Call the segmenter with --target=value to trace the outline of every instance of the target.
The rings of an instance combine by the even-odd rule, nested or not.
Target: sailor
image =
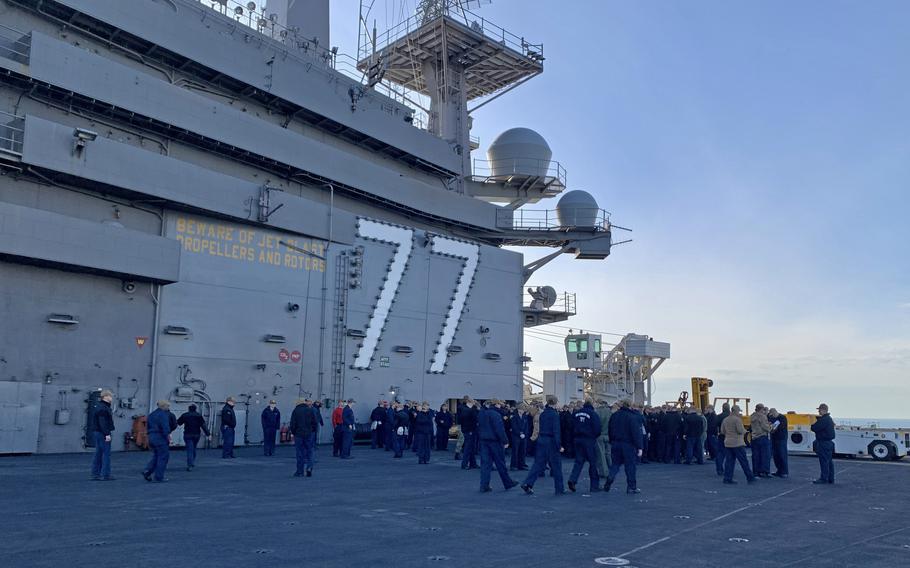
[[[221,411],[221,427],[222,449],[222,459],[231,458],[235,458],[233,450],[235,438],[236,418],[234,409],[235,399],[233,396],[228,396],[225,404]]]
[[[636,468],[637,458],[641,456],[643,443],[640,422],[631,409],[631,402],[623,399],[619,411],[611,417],[610,434],[612,461],[607,479],[604,486],[604,491],[609,491],[619,470],[620,465],[624,466],[627,484],[627,493],[634,494],[641,493],[637,487]]]
[[[331,421],[333,429],[333,457],[339,457],[341,453],[342,437],[342,421],[343,410],[345,406],[345,401],[338,401],[336,408],[333,411],[331,417]]]
[[[95,449],[92,465],[92,479],[108,481],[116,479],[111,475],[111,464],[110,459],[111,455],[112,433],[115,429],[111,407],[114,394],[109,390],[105,390],[100,393],[100,401],[92,418],[92,432]]]
[[[656,447],[654,451],[655,455],[655,461],[663,463],[666,452],[666,416],[667,406],[663,405],[658,408],[655,418],[655,434],[652,441]]]
[[[818,456],[820,465],[820,477],[812,482],[816,484],[834,484],[834,479],[835,475],[833,462],[835,432],[835,424],[829,413],[829,409],[827,404],[823,403],[817,408],[818,414],[815,423],[811,424],[811,429],[815,434],[815,450]]]
[[[752,464],[753,472],[756,476],[765,478],[770,477],[770,473],[771,445],[769,436],[771,431],[771,427],[768,421],[766,407],[760,403],[755,406],[755,411],[750,417],[751,440],[752,454]]]
[[[713,406],[709,405],[705,408],[704,415],[706,422],[706,437],[705,448],[710,459],[715,459],[718,452],[717,449],[717,432],[719,425],[718,417]]]
[[[319,433],[324,425],[324,421],[322,415],[322,403],[316,399],[312,404],[312,410],[316,419],[314,435],[313,454],[313,464],[318,463],[317,451],[318,447]]]
[[[433,421],[428,402],[424,401],[420,406],[416,414],[415,423],[414,446],[415,446],[419,464],[429,464],[431,449],[431,441],[433,434]]]
[[[480,492],[484,493],[492,491],[490,484],[491,479],[492,467],[495,466],[505,489],[507,490],[519,484],[510,478],[504,460],[504,448],[509,446],[501,413],[502,401],[493,398],[484,402],[484,409],[479,413],[477,430],[479,439],[481,463],[480,482]]]
[[[771,427],[771,452],[776,471],[770,475],[781,478],[786,478],[789,476],[788,461],[788,426],[787,417],[779,413],[774,407],[769,410],[769,420]]]
[[[639,422],[642,434],[642,451],[637,460],[639,464],[645,464],[649,463],[647,457],[649,449],[649,438],[646,423],[646,419],[642,405],[639,403],[632,404],[632,410],[634,415]]]
[[[380,400],[372,411],[370,416],[371,426],[371,449],[383,448],[383,425],[386,419],[386,412],[383,406],[385,401]]]
[[[718,476],[724,475],[724,466],[726,458],[726,450],[724,442],[724,435],[721,427],[724,421],[730,414],[730,407],[729,403],[723,403],[722,408],[722,412],[716,418],[717,427],[716,438],[716,445],[715,460],[716,472]]]
[[[699,415],[694,407],[690,407],[685,414],[684,422],[685,442],[686,440],[685,461],[685,465],[691,465],[694,456],[698,465],[704,464],[704,449],[702,443],[702,436],[704,433],[705,423],[703,417]]]
[[[196,404],[190,404],[187,412],[185,412],[177,419],[177,425],[184,428],[183,435],[186,451],[187,471],[191,471],[195,467],[196,451],[198,443],[203,432],[209,441],[211,441],[211,434],[205,422],[205,418],[198,412]]]
[[[599,477],[606,479],[609,469],[611,458],[610,454],[609,431],[609,423],[613,412],[610,406],[604,400],[598,405],[597,412],[601,422],[601,434],[597,437],[595,449],[597,454],[598,472]]]
[[[504,428],[507,438],[511,444],[511,427],[512,429],[511,420],[511,416],[515,409],[510,408],[508,404],[503,401],[498,410],[503,420]]]
[[[561,438],[560,433],[560,417],[557,411],[558,399],[552,395],[547,395],[546,399],[547,405],[539,415],[539,421],[538,436],[536,445],[535,462],[527,477],[520,486],[528,494],[533,494],[533,485],[537,478],[549,467],[553,476],[556,496],[565,493],[560,455]]]
[[[308,399],[298,399],[292,413],[289,428],[294,437],[296,465],[295,477],[311,477],[314,465],[314,456],[313,451],[315,446],[317,427],[316,415],[313,411],[312,402]]]
[[[169,411],[170,403],[166,400],[158,400],[157,409],[148,415],[147,424],[149,445],[153,451],[152,457],[142,472],[144,478],[151,482],[153,473],[155,482],[167,481],[164,477],[169,457],[169,440],[170,434],[177,426],[177,418]]]
[[[566,458],[574,458],[575,453],[574,442],[574,434],[572,430],[572,426],[574,407],[565,404],[559,414],[560,420],[560,427],[563,453]]]
[[[340,457],[343,459],[351,459],[351,452],[355,430],[355,417],[353,409],[355,402],[353,399],[348,399],[342,411],[342,440]]]
[[[447,406],[443,403],[434,418],[436,430],[436,435],[435,446],[437,451],[447,451],[449,437],[449,433],[453,420],[453,416],[448,410]]]
[[[528,411],[529,428],[530,434],[528,438],[527,455],[536,455],[536,447],[539,434],[539,416],[542,410],[540,404],[536,402],[529,406]]]
[[[642,459],[643,463],[647,463],[651,461],[658,461],[658,449],[659,447],[657,435],[658,427],[658,417],[659,419],[658,409],[649,407],[645,408],[645,426],[648,439],[648,445],[643,457],[647,457],[647,459]]]
[[[683,430],[683,419],[677,407],[671,405],[665,414],[665,446],[664,463],[681,464],[681,445],[680,443]]]
[[[281,417],[280,412],[277,408],[277,404],[274,399],[269,401],[269,405],[263,409],[261,416],[261,421],[263,432],[263,447],[265,456],[273,456],[274,454],[277,433],[280,429],[281,425]]]
[[[527,405],[520,403],[511,417],[511,453],[510,470],[527,470],[526,458],[528,439],[530,432],[529,424],[530,422],[527,412]]]
[[[586,398],[583,407],[575,412],[573,416],[573,426],[575,450],[575,462],[567,484],[570,491],[575,492],[578,479],[585,464],[587,461],[590,480],[590,493],[600,491],[597,460],[595,447],[597,438],[600,436],[602,427],[599,416],[593,406],[593,400]]]
[[[408,409],[409,419],[409,428],[406,443],[406,448],[409,448],[416,453],[416,447],[414,444],[414,437],[416,434],[416,421],[419,410],[419,403],[415,401],[410,401]]]
[[[395,411],[393,425],[394,429],[392,443],[394,454],[394,458],[402,458],[409,422],[409,416],[400,402],[396,402],[394,406]]]
[[[724,460],[724,484],[735,484],[733,477],[735,466],[738,461],[749,483],[753,483],[758,480],[753,474],[745,454],[745,429],[742,419],[742,411],[738,405],[733,405],[730,415],[726,417],[721,425],[721,431],[726,453]]]
[[[460,426],[465,439],[461,464],[462,469],[474,469],[478,467],[476,462],[477,442],[477,423],[479,411],[476,407],[476,402],[469,397],[465,397],[464,406],[460,409],[459,420]]]
[[[394,400],[389,403],[385,401],[383,406],[385,411],[384,431],[385,441],[385,451],[392,451],[393,447],[393,440],[396,435],[394,424],[397,404]]]
[[[463,431],[460,424],[460,418],[463,413],[464,401],[466,401],[467,397],[462,401],[457,401],[456,410],[454,417],[456,426],[456,432],[457,436],[454,455],[452,458],[459,462],[462,458],[465,439]]]

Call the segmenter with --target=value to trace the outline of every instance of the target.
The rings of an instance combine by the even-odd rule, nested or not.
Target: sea
[[[893,419],[871,418],[835,418],[835,423],[840,426],[845,426],[868,427],[872,426],[880,428],[893,428],[910,429],[910,419]]]

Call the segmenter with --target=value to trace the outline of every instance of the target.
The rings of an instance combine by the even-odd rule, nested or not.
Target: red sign
[[[290,360],[295,363],[299,363],[301,359],[301,355],[300,351],[296,351],[291,352],[290,356]]]
[[[136,337],[135,339],[137,347],[140,349],[144,346],[148,339],[148,337]]]
[[[278,357],[281,362],[286,362],[290,359],[290,354],[287,350],[282,348],[278,353]]]

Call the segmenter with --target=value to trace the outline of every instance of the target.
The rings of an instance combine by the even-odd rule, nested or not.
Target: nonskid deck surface
[[[415,453],[395,461],[387,451],[356,447],[352,461],[332,458],[330,448],[320,447],[314,478],[293,478],[293,448],[284,446],[271,458],[262,457],[260,448],[240,448],[236,460],[221,460],[219,450],[201,451],[195,471],[185,472],[182,452],[172,452],[167,484],[146,483],[139,473],[148,453],[114,454],[112,482],[89,481],[90,455],[50,455],[0,458],[0,501],[3,505],[3,565],[12,567],[115,566],[391,566],[596,566],[626,560],[635,567],[717,566],[734,560],[752,567],[817,566],[910,566],[910,522],[905,488],[910,464],[839,460],[836,486],[811,485],[819,467],[815,459],[791,457],[792,478],[765,480],[749,487],[738,472],[739,485],[723,486],[711,462],[703,466],[649,464],[639,468],[640,495],[626,495],[622,473],[611,493],[586,494],[587,478],[582,476],[578,493],[555,497],[550,477],[539,480],[530,498],[517,487],[505,493],[494,471],[494,493],[479,494],[479,471],[462,471],[450,453],[434,453],[430,465],[417,465]]]

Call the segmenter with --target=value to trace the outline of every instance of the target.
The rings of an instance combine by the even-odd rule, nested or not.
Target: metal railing
[[[20,157],[23,149],[24,133],[24,117],[19,116],[2,111],[0,111],[0,152],[12,153]]]
[[[329,72],[337,72],[361,86],[367,85],[367,76],[357,68],[357,61],[354,57],[340,52],[334,47],[328,48],[319,44],[317,38],[306,38],[301,35],[299,30],[293,27],[286,27],[278,23],[276,18],[267,17],[261,0],[257,3],[232,0],[189,0],[228,18],[263,36],[279,43],[288,49],[287,54],[308,65],[315,65]],[[428,125],[426,113],[408,101],[405,95],[382,83],[373,86],[376,91],[414,112],[410,125],[420,129],[426,129]],[[390,114],[395,114],[397,109],[390,105],[381,105],[382,109]],[[257,6],[252,11],[250,5]]]
[[[456,13],[446,8],[446,16],[457,21],[472,31],[489,39],[530,59],[537,61],[543,61],[543,44],[534,44],[529,42],[523,37],[518,36],[468,10],[459,8]],[[417,13],[380,34],[376,38],[375,52],[379,52],[421,27],[427,23],[424,15]],[[358,59],[363,60],[369,58],[375,47],[370,42],[362,42],[358,49]]]
[[[30,51],[30,35],[19,30],[0,24],[0,57],[4,57],[18,62],[24,64],[28,64]]]
[[[536,301],[532,295],[527,292],[523,292],[523,305],[529,309],[536,309],[542,312],[555,312],[573,315],[577,315],[576,306],[576,294],[567,292],[557,293],[556,300],[551,306],[545,307],[541,304],[535,304]]]
[[[497,210],[497,227],[504,229],[531,231],[563,231],[577,229],[601,232],[610,231],[610,212],[597,208],[575,208],[561,212],[557,210],[547,210],[525,209],[510,210],[504,209]]]
[[[518,157],[508,159],[486,160],[477,158],[473,160],[473,173],[474,177],[498,181],[512,177],[528,178],[532,177],[545,179],[549,182],[557,182],[561,190],[566,184],[566,169],[557,161]]]

